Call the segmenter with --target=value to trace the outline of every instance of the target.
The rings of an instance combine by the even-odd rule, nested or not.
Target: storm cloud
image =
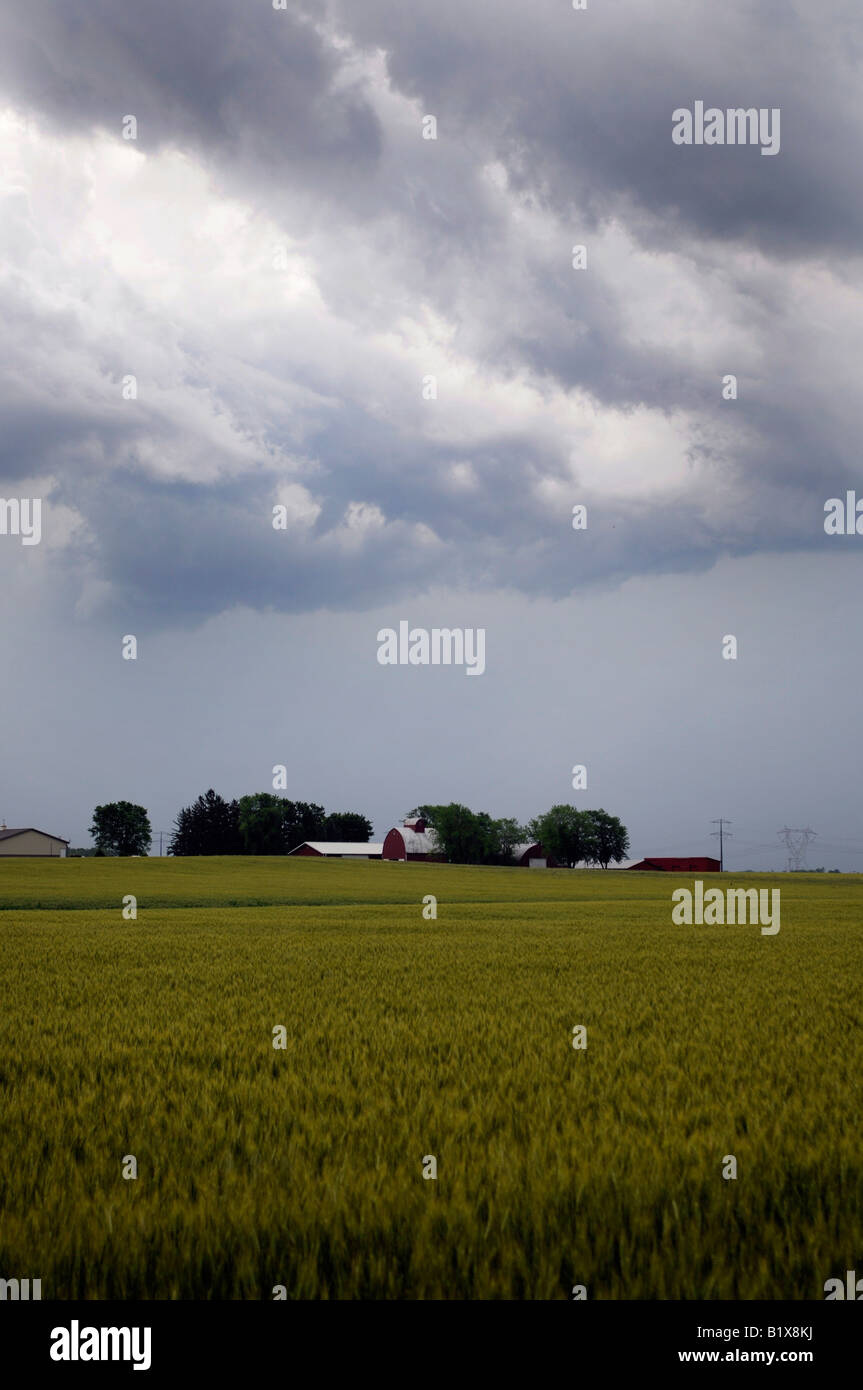
[[[239,603],[295,611],[324,604],[349,608],[448,580],[555,597],[636,574],[708,567],[720,556],[823,546],[823,502],[853,479],[861,414],[851,376],[860,344],[860,181],[849,177],[861,139],[853,8],[687,4],[592,6],[445,3],[417,10],[382,3],[272,6],[78,3],[6,11],[0,25],[5,182],[0,301],[7,331],[0,472],[6,488],[43,486],[48,511],[78,519],[52,554],[68,602],[150,604],[160,621],[189,621]],[[749,147],[682,148],[671,144],[671,111],[700,97],[723,106],[782,107],[782,152],[768,161]],[[590,526],[575,551],[568,517],[576,501],[589,506]],[[291,525],[273,534],[272,509],[286,495]],[[738,377],[738,400],[721,398],[726,374]],[[586,246],[587,269],[573,270],[572,246]],[[436,140],[423,139],[424,116],[436,119]],[[137,139],[123,139],[125,116],[136,118]]]

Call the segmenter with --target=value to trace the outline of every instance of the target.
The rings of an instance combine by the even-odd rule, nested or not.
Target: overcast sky
[[[863,535],[825,535],[824,502],[862,487],[861,440],[863,33],[857,0],[589,1],[585,12],[565,0],[328,0],[273,9],[271,0],[31,0],[0,12],[0,315],[0,497],[43,499],[41,544],[1,534],[0,817],[85,843],[94,804],[123,797],[146,805],[157,832],[209,785],[227,796],[271,788],[273,764],[287,765],[288,795],[370,815],[379,838],[417,802],[451,800],[524,820],[561,801],[606,808],[630,827],[633,855],[712,853],[712,818],[732,819],[731,868],[784,867],[778,829],[808,825],[819,833],[808,864],[863,871],[858,724],[863,664],[859,598]],[[399,624],[486,629],[486,670],[379,665],[377,632]],[[766,158],[758,145],[675,145],[672,113],[696,104],[781,112],[780,152]],[[573,764],[587,765],[588,790],[572,791]],[[138,660],[122,659],[124,635],[138,637]],[[587,529],[572,529],[574,505],[587,506]],[[737,660],[722,658],[726,635],[738,638]],[[727,375],[737,376],[737,399],[722,399]],[[586,246],[586,268],[573,268],[573,246]]]

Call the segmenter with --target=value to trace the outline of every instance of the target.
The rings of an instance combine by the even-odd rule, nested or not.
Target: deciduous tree
[[[152,837],[151,827],[146,809],[126,800],[95,807],[89,832],[95,841],[96,849],[104,854],[121,856],[144,855],[148,852]]]

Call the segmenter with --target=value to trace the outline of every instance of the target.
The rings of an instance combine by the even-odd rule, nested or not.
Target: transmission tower
[[[809,843],[817,837],[815,832],[810,828],[800,829],[793,829],[786,826],[778,832],[779,838],[783,840],[788,851],[787,871],[802,871],[807,850]]]

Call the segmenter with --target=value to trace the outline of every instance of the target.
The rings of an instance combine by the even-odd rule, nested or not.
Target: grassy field
[[[662,874],[581,873],[276,859],[138,860],[0,861],[0,1277],[42,1278],[43,1298],[269,1299],[280,1284],[291,1298],[569,1298],[576,1283],[593,1299],[822,1299],[825,1279],[863,1268],[863,1008],[863,879],[849,876],[726,876],[722,886],[781,886],[782,930],[769,938],[756,926],[672,926],[670,891],[693,881]],[[422,919],[423,895],[437,895],[437,921]],[[573,1025],[587,1025],[587,1049],[572,1048]],[[120,916],[126,894],[137,896],[137,921]],[[724,1156],[737,1157],[737,1180],[722,1178]],[[138,1179],[123,1179],[124,1156],[136,1156]],[[437,1180],[422,1177],[426,1155],[437,1157]],[[287,1048],[273,1049],[273,1026],[286,1028]]]

